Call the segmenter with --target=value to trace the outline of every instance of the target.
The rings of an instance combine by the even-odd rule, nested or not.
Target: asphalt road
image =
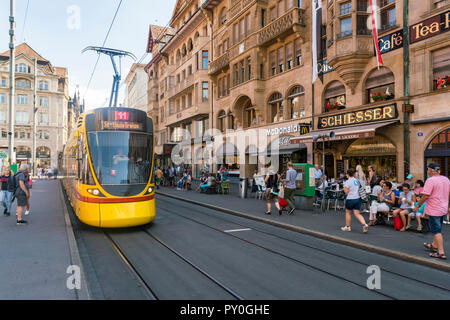
[[[206,208],[159,196],[157,200],[157,218],[150,224],[142,227],[118,230],[102,230],[88,227],[77,223],[74,227],[91,294],[95,299],[304,299],[450,299],[450,276],[445,272],[331,242]],[[371,274],[367,273],[367,268],[374,265],[380,268],[380,289],[371,290],[367,288],[367,281]]]

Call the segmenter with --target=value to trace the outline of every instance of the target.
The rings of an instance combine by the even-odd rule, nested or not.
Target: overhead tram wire
[[[109,28],[102,45],[102,47],[104,47],[108,38],[113,25],[114,25],[118,12],[121,6],[123,0],[120,0],[112,21]],[[90,87],[91,82],[94,74],[96,70],[100,57],[100,54],[98,54],[98,56],[97,60],[95,64],[89,80],[88,83],[86,90],[83,96],[83,100],[84,100]]]
[[[29,4],[30,0],[27,1],[27,5],[26,7],[24,21],[22,31],[22,37],[21,37],[23,42],[25,42],[24,34],[25,28],[26,23],[28,14]]]

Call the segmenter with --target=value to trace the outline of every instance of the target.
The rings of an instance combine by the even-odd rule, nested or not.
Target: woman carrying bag
[[[264,181],[266,186],[266,198],[267,210],[266,214],[269,215],[271,214],[271,202],[273,199],[276,209],[277,207],[280,217],[282,213],[281,208],[278,202],[278,195],[277,191],[278,176],[271,171],[266,176]]]

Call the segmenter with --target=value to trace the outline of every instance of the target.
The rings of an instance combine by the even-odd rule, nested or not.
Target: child
[[[419,209],[415,214],[413,210],[412,212],[408,214],[408,225],[410,225],[411,219],[414,216],[416,216],[418,223],[417,231],[420,232],[422,231],[423,227],[422,228],[421,218],[424,218],[425,202]],[[417,206],[418,203],[420,199],[420,196],[418,196],[414,205],[414,207]]]
[[[183,178],[182,178],[178,181],[177,186],[177,190],[181,190],[180,191],[182,190],[183,182]]]

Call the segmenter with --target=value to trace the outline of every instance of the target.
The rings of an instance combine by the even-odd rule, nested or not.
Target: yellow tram
[[[100,108],[86,112],[79,117],[76,128],[71,135],[64,150],[63,169],[64,178],[63,184],[71,204],[78,218],[84,223],[92,226],[108,228],[127,227],[141,225],[151,222],[155,216],[155,207],[153,173],[154,145],[154,133],[153,120],[143,111],[127,108]]]

